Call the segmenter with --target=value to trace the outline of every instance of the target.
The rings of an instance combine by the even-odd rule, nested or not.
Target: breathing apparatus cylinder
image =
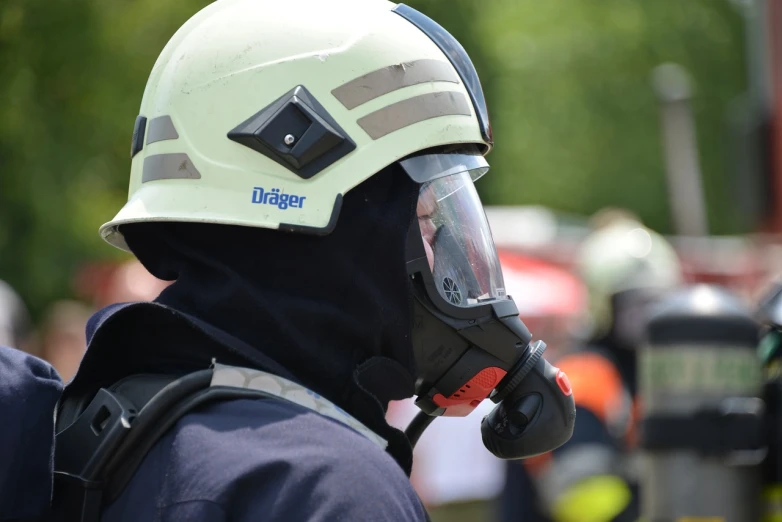
[[[764,483],[762,509],[762,522],[782,522],[782,452],[780,446],[782,439],[782,331],[777,327],[772,327],[761,342],[759,351],[762,358],[765,383],[763,396],[766,404],[766,428],[767,438],[769,442],[768,455],[764,463],[763,478]]]
[[[763,395],[766,406],[766,435],[769,442],[768,454],[764,463],[763,470],[764,485],[762,503],[762,522],[782,522],[782,448],[780,444],[782,440],[782,283],[777,282],[763,298],[758,311],[758,319],[764,327],[762,337],[758,349],[758,355],[762,364],[765,381]]]
[[[759,466],[765,455],[763,426],[764,404],[759,397],[762,386],[761,371],[755,353],[759,332],[758,324],[736,296],[719,287],[698,285],[683,290],[664,299],[650,320],[647,331],[647,343],[641,351],[638,364],[642,413],[640,445],[643,453],[641,492],[641,512],[646,522],[678,522],[684,520],[704,520],[724,522],[750,522],[758,520]]]

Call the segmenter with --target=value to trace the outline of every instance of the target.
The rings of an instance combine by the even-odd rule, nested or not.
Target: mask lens
[[[455,306],[468,307],[490,300],[505,297],[504,283],[498,257],[484,211],[469,171],[465,171],[436,179],[422,185],[417,206],[417,215],[428,262],[438,291],[445,300]]]

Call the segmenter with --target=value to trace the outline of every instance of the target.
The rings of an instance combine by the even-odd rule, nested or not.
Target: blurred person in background
[[[682,270],[676,252],[662,237],[646,227],[634,216],[626,211],[609,209],[595,215],[591,221],[594,230],[581,246],[577,261],[577,270],[588,291],[588,308],[585,341],[576,342],[577,349],[553,362],[569,376],[577,406],[577,420],[573,436],[568,443],[551,453],[523,461],[510,463],[501,502],[502,522],[636,522],[639,516],[637,475],[634,469],[636,372],[636,350],[644,341],[646,321],[651,308],[660,297],[682,283]]]
[[[89,303],[97,310],[116,303],[143,301],[149,301],[158,296],[163,289],[170,285],[170,282],[163,281],[150,274],[142,264],[133,258],[122,262],[105,262],[87,263],[76,275],[72,283],[78,296]]]
[[[57,371],[64,382],[68,382],[75,375],[86,349],[86,335],[85,330],[87,322],[93,311],[90,307],[78,301],[72,300],[60,300],[50,306],[45,315],[41,325],[41,357],[50,363]]]
[[[29,312],[21,296],[7,283],[0,279],[0,346],[12,347],[35,355],[36,350],[33,340],[33,326]]]
[[[17,522],[47,520],[52,493],[54,426],[54,408],[62,389],[62,382],[52,366],[35,356],[4,345],[0,342],[0,419],[4,425],[0,432],[0,521]]]
[[[150,274],[142,264],[136,260],[129,260],[119,265],[111,274],[106,285],[96,296],[96,307],[100,308],[117,303],[148,301],[155,299],[170,283],[159,279]]]
[[[62,383],[51,365],[27,352],[33,351],[31,319],[24,302],[15,290],[5,282],[0,281],[0,418],[5,429],[0,429],[0,508],[0,520],[9,521],[37,520],[46,514],[52,494],[52,455],[54,430],[52,413],[62,388]]]

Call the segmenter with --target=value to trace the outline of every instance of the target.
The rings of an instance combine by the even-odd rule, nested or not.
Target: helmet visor
[[[465,172],[469,173],[471,179],[475,181],[489,171],[489,165],[476,146],[469,146],[458,152],[453,153],[425,154],[409,157],[401,161],[401,165],[413,181],[423,184],[441,178]]]
[[[505,298],[505,288],[498,256],[484,211],[473,182],[473,177],[485,173],[487,167],[477,169],[466,169],[440,177],[436,176],[421,186],[417,206],[417,216],[425,251],[437,290],[444,299],[454,306],[467,307],[478,305],[491,300]]]

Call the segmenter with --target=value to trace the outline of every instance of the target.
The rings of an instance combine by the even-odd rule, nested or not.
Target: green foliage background
[[[663,62],[678,62],[690,70],[698,87],[694,106],[712,230],[717,233],[737,233],[737,210],[731,199],[733,171],[728,152],[727,109],[745,87],[743,20],[729,0],[411,0],[407,3],[436,19],[463,43],[476,64],[489,100],[496,145],[489,158],[494,172],[479,184],[486,204],[540,204],[564,211],[586,214],[610,204],[634,209],[650,225],[667,233],[671,228],[665,190],[657,103],[650,85],[651,68]],[[130,135],[148,73],[164,44],[186,19],[209,2],[202,0],[3,0],[0,4],[0,252],[0,277],[17,286],[36,313],[53,299],[69,295],[72,272],[85,260],[123,255],[100,242],[96,229],[113,215],[126,198]]]

